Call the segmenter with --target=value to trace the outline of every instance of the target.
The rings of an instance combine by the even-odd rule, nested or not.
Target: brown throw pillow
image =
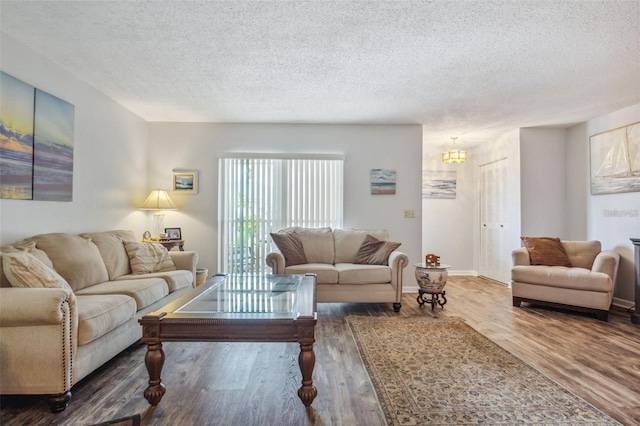
[[[532,265],[559,266],[572,267],[572,265],[559,238],[543,237],[520,237],[525,247],[529,251],[530,263]]]
[[[292,266],[307,263],[307,259],[303,249],[302,243],[296,234],[292,232],[282,232],[280,233],[272,233],[270,234],[274,242],[284,257],[286,266]]]
[[[368,233],[355,256],[354,264],[388,265],[388,259],[391,253],[399,247],[401,243],[379,240],[372,236]]]
[[[144,243],[132,241],[123,241],[124,246],[130,261],[131,270],[134,275],[169,271],[177,269],[166,248],[160,244],[156,243]]]

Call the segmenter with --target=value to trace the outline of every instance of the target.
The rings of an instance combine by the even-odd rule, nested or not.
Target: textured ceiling
[[[0,1],[0,30],[46,57],[148,121],[270,122],[281,123],[416,123],[424,125],[425,140],[442,141],[458,135],[459,141],[476,142],[518,127],[566,125],[582,121],[640,102],[640,0],[630,1],[171,1]]]

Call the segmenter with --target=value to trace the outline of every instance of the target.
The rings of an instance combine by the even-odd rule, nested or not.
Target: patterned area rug
[[[398,318],[351,316],[347,319],[389,425],[437,425],[470,424],[512,425],[516,424],[555,425],[620,425],[616,421],[565,389],[470,327],[460,319]]]

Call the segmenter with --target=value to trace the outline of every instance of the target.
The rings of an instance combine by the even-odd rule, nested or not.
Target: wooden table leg
[[[302,385],[298,391],[298,394],[305,406],[309,406],[317,395],[317,390],[315,386],[313,386],[312,375],[315,364],[315,355],[313,349],[313,341],[309,342],[301,342],[300,345],[299,364],[302,375]]]
[[[144,392],[144,396],[151,405],[156,406],[160,401],[167,390],[161,381],[161,372],[163,367],[165,354],[162,349],[162,343],[158,341],[156,342],[147,342],[147,352],[145,356],[145,363],[149,376],[149,385]]]
[[[300,369],[302,374],[302,385],[298,391],[298,395],[305,406],[310,406],[312,402],[317,395],[317,390],[313,383],[312,376],[315,363],[315,354],[313,350],[313,346],[315,341],[314,334],[314,329],[316,322],[315,318],[298,319],[298,328],[297,333],[300,346],[300,352],[298,360]]]

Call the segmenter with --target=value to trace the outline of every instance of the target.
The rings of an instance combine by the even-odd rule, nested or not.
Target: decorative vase
[[[422,291],[429,293],[441,293],[447,282],[448,273],[446,269],[426,269],[416,268],[415,275],[418,285]]]

